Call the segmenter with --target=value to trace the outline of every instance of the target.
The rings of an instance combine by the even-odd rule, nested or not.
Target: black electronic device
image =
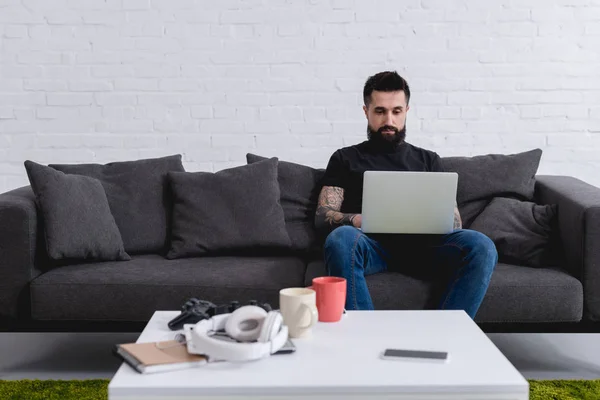
[[[395,359],[426,360],[433,361],[439,361],[443,362],[447,361],[449,357],[448,352],[438,351],[424,351],[420,350],[398,349],[385,349],[381,357],[384,359],[392,360]]]
[[[237,301],[232,301],[228,304],[222,305],[217,305],[209,301],[195,298],[191,298],[183,304],[181,313],[167,324],[170,330],[179,330],[183,328],[184,324],[195,324],[204,319],[209,319],[215,315],[231,313],[240,307],[240,303]],[[255,305],[262,308],[268,312],[273,310],[268,303],[259,303],[255,300],[251,300],[248,305]]]

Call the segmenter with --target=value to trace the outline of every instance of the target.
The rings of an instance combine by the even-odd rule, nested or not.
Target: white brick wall
[[[387,69],[396,69],[409,80],[413,93],[408,120],[408,140],[437,151],[443,156],[517,152],[540,146],[545,151],[539,173],[574,175],[600,187],[600,1],[596,0],[218,0],[0,0],[0,193],[28,183],[22,162],[28,158],[41,163],[107,162],[182,153],[187,170],[215,171],[244,163],[247,151],[323,168],[334,149],[364,140],[366,123],[361,107],[363,82],[369,75]]]

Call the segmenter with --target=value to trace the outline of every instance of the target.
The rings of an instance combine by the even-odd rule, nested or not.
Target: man
[[[429,276],[445,280],[445,289],[437,306],[441,309],[463,309],[471,318],[475,317],[488,287],[498,256],[494,243],[485,235],[476,231],[463,229],[459,211],[455,205],[454,232],[444,235],[366,235],[361,230],[361,213],[363,173],[367,170],[442,171],[439,154],[417,147],[406,142],[406,117],[409,110],[410,90],[406,81],[394,71],[385,71],[368,78],[363,89],[364,110],[367,121],[368,140],[355,145],[342,148],[333,153],[327,166],[315,218],[316,228],[325,229],[324,257],[328,275],[347,278],[346,310],[370,310],[374,308],[365,277],[369,275],[389,270],[394,270],[419,276]],[[402,207],[402,199],[398,198],[398,207]]]

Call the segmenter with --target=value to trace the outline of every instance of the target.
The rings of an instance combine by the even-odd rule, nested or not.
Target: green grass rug
[[[105,379],[94,379],[92,380],[14,380],[0,381],[0,399],[31,400],[74,400],[79,399],[84,400],[106,400],[108,397],[108,386],[109,380]]]
[[[107,399],[107,389],[109,380],[96,379],[94,380],[32,380],[0,381],[0,399],[7,400],[95,400]],[[551,400],[600,399],[600,380],[530,380],[530,400]]]

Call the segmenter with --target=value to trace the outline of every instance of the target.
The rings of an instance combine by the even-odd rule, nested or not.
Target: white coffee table
[[[464,311],[432,311],[350,311],[339,323],[317,323],[310,338],[293,340],[298,350],[293,354],[283,354],[247,363],[216,362],[191,369],[143,375],[136,372],[127,364],[122,364],[108,386],[109,399],[216,399],[220,400],[247,399],[334,399],[338,400],[375,399],[434,399],[523,400],[529,398],[529,384]],[[386,348],[396,348],[449,351],[450,359],[447,363],[381,360],[380,353]],[[175,311],[157,311],[136,342],[148,342],[172,339],[175,334],[167,328],[167,322],[179,314]]]

